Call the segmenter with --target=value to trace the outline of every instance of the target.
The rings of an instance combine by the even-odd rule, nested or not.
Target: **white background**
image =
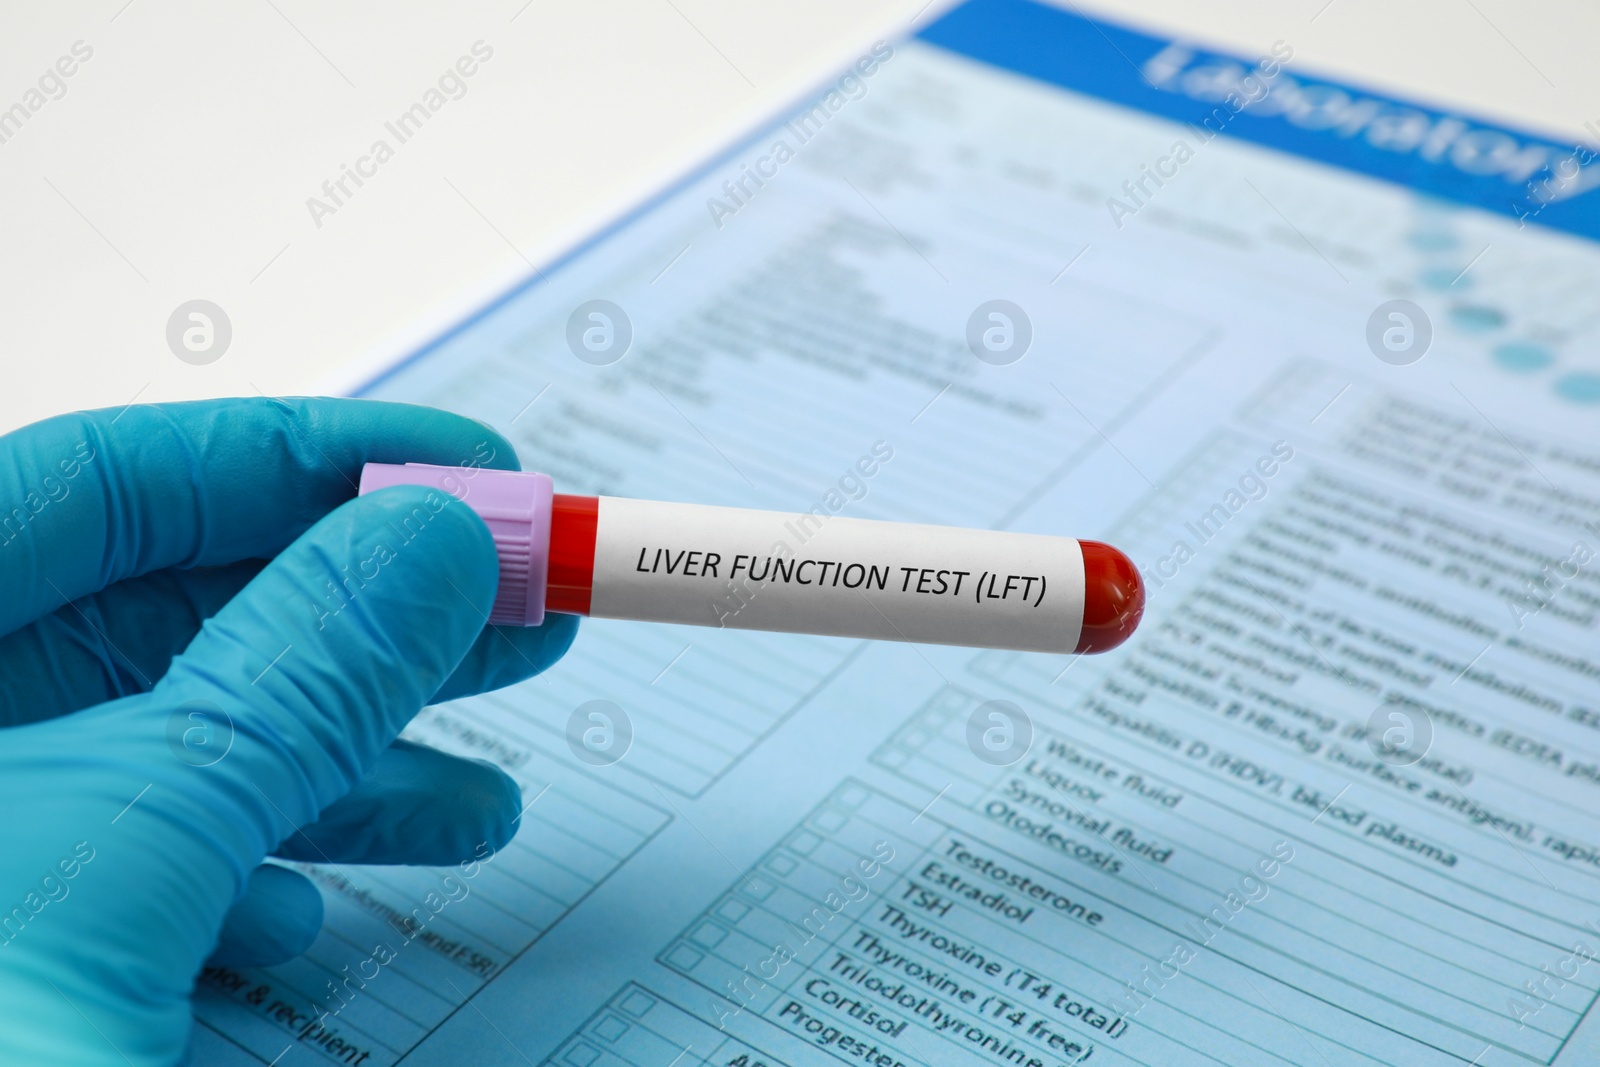
[[[222,395],[305,392],[325,387],[442,324],[472,299],[550,255],[810,87],[879,37],[893,37],[933,13],[919,0],[506,0],[491,3],[322,5],[300,0],[242,0],[214,4],[108,0],[94,3],[10,5],[0,17],[0,110],[14,103],[79,39],[95,54],[0,152],[0,360],[0,430],[73,408]],[[1297,66],[1571,138],[1600,117],[1600,70],[1590,51],[1600,34],[1600,7],[1574,3],[1520,4],[1507,0],[1241,0],[1203,5],[1177,0],[1104,0],[1082,11],[1254,54],[1281,38],[1293,44]],[[494,58],[336,214],[314,225],[305,201],[384,133],[383,129],[479,38],[494,48]],[[233,344],[220,361],[200,368],[177,361],[165,345],[166,318],[181,301],[215,300],[232,318]]]

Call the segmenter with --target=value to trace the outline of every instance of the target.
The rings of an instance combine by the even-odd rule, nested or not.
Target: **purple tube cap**
[[[413,485],[437,489],[468,505],[488,525],[500,561],[499,585],[488,622],[500,626],[535,626],[544,621],[554,484],[549,476],[541,473],[413,463],[399,464],[368,463],[363,466],[359,489],[361,495],[397,485]]]

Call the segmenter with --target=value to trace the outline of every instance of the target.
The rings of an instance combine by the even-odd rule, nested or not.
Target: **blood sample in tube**
[[[502,625],[538,625],[546,611],[606,618],[1056,653],[1099,653],[1118,647],[1134,632],[1144,609],[1144,589],[1138,570],[1125,554],[1102,542],[1065,537],[860,519],[819,513],[792,513],[623,498],[557,494],[546,474],[413,464],[366,464],[361,493],[401,484],[431,486],[468,504],[487,522],[501,558],[501,579],[490,621]]]

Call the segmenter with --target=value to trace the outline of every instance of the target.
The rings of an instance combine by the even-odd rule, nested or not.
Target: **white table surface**
[[[329,387],[421,335],[531,260],[537,263],[823,78],[879,37],[895,37],[923,9],[923,0],[504,0],[491,3],[316,4],[301,0],[236,0],[220,4],[101,0],[89,4],[10,4],[0,15],[0,110],[11,106],[78,40],[94,53],[0,150],[0,366],[0,431],[73,408],[237,394],[307,392]],[[1571,138],[1600,119],[1599,5],[1566,2],[1529,5],[1507,0],[1289,0],[1100,0],[1083,11],[1254,54],[1281,38],[1294,44],[1297,66]],[[334,215],[314,224],[306,202],[480,38],[494,57]],[[179,303],[209,298],[228,312],[234,336],[225,356],[204,367],[178,361],[166,345],[166,320]]]

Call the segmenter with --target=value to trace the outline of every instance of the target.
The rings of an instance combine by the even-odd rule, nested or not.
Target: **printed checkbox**
[[[742,895],[758,902],[767,900],[775,889],[774,885],[758,878],[747,878],[742,881],[737,891]]]
[[[764,866],[769,870],[780,877],[785,877],[793,872],[798,867],[798,862],[792,857],[782,852],[775,852],[767,860]]]
[[[642,991],[635,989],[627,994],[617,1005],[619,1009],[635,1019],[641,1019],[658,1003],[656,998]]]
[[[563,1061],[573,1067],[588,1067],[600,1057],[600,1050],[583,1042],[578,1042],[571,1046],[563,1056]]]
[[[731,923],[736,924],[751,912],[751,906],[742,901],[732,898],[727,898],[716,909],[717,916]]]
[[[911,757],[911,753],[901,748],[890,748],[885,750],[879,755],[878,762],[891,769],[897,769],[903,766]]]
[[[845,809],[853,810],[857,809],[869,799],[869,792],[864,788],[857,785],[847,785],[839,790],[832,801]]]
[[[630,1025],[614,1015],[608,1015],[593,1026],[591,1030],[592,1034],[609,1043],[613,1043],[630,1029]]]
[[[690,935],[690,939],[699,945],[707,949],[712,949],[727,936],[728,931],[717,924],[708,922],[702,924]]]
[[[787,843],[787,848],[800,855],[809,856],[822,841],[821,837],[811,832],[802,830],[793,835]]]
[[[835,833],[848,822],[848,818],[844,813],[831,809],[823,809],[815,814],[809,821],[811,825],[827,833]]]
[[[682,973],[690,974],[698,964],[704,961],[706,954],[686,944],[681,943],[667,953],[665,960],[667,964]]]

